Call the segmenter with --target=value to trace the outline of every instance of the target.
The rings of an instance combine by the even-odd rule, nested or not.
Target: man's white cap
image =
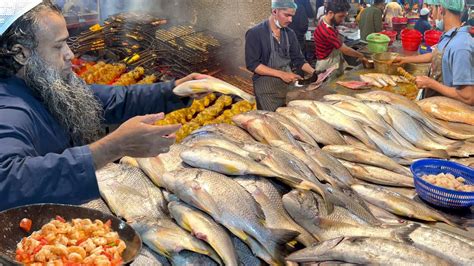
[[[26,13],[44,1],[40,0],[0,0],[0,36],[19,18]]]
[[[428,8],[423,8],[422,10],[421,8],[420,15],[425,16],[429,14],[430,12]]]

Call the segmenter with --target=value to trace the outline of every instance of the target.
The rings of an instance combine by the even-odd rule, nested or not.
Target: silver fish
[[[402,175],[382,168],[361,164],[354,163],[343,160],[339,161],[350,171],[352,175],[359,179],[372,183],[389,186],[404,187],[409,187],[414,188],[414,182],[413,177]]]
[[[282,107],[277,109],[277,112],[286,117],[292,121],[309,134],[313,139],[319,143],[326,145],[331,144],[341,143],[345,143],[342,137],[338,131],[337,131],[330,125],[318,117],[307,112],[303,109],[296,106],[294,107]]]
[[[340,237],[325,241],[313,246],[293,253],[287,257],[287,260],[298,262],[307,262],[330,261],[334,260],[367,265],[386,265],[390,264],[397,265],[449,265],[449,262],[441,258],[414,247],[410,244],[393,241],[388,239],[371,237]]]
[[[128,165],[120,164],[110,164],[96,172],[100,193],[109,207],[117,216],[125,218],[128,221],[132,221],[139,217],[146,216],[156,218],[165,217],[167,212],[166,202],[160,189],[153,184],[140,169]]]
[[[182,163],[182,161],[179,155],[180,153],[188,148],[187,146],[178,144],[173,144],[167,153],[161,154],[155,157],[145,158],[136,158],[137,161],[141,170],[152,180],[154,184],[160,187],[163,187],[161,179],[164,173],[185,167]]]
[[[448,158],[449,156],[446,151],[440,150],[429,151],[425,151],[420,149],[410,149],[402,146],[390,140],[388,136],[383,136],[374,130],[369,127],[364,127],[364,129],[367,133],[370,138],[385,155],[392,158],[415,159],[431,157],[436,158]]]
[[[466,134],[461,132],[457,132],[451,128],[449,128],[448,124],[437,121],[432,117],[424,112],[422,110],[417,104],[406,98],[400,95],[393,93],[385,91],[372,91],[370,92],[356,95],[356,98],[367,101],[385,102],[391,104],[396,108],[409,114],[411,117],[416,119],[430,128],[434,131],[439,133],[447,137],[455,139],[468,139],[474,137],[474,133]]]
[[[327,145],[322,150],[328,153],[337,158],[352,162],[360,163],[374,166],[386,169],[407,176],[411,176],[411,172],[402,166],[397,163],[389,157],[379,152],[368,149],[362,149],[355,147],[347,145]]]
[[[258,204],[248,192],[235,181],[224,175],[209,171],[200,169],[183,169],[165,174],[169,180],[174,180],[173,192],[183,201],[196,207],[207,213],[217,222],[224,226],[241,239],[247,243],[248,237],[251,236],[264,246],[275,261],[281,260],[281,245],[286,243],[295,238],[298,234],[297,232],[279,229],[270,229],[265,227],[265,217]]]
[[[277,120],[289,130],[295,139],[313,146],[317,146],[318,145],[314,139],[304,130],[299,127],[286,117],[278,113],[274,112],[269,112],[265,115],[273,118]]]
[[[267,179],[256,176],[245,176],[233,178],[248,191],[260,205],[264,213],[266,221],[268,227],[273,228],[277,228],[295,231],[300,233],[296,239],[305,246],[309,246],[317,241],[314,237],[309,234],[306,230],[294,222],[292,218],[288,215],[283,206],[281,196],[273,185]]]
[[[236,126],[231,125],[227,124],[223,123],[225,124],[217,124],[207,125],[200,128],[194,131],[193,133],[208,132],[212,132],[218,134],[223,135],[230,139],[240,142],[255,142],[255,138],[254,140],[247,132]]]
[[[367,184],[356,184],[351,187],[362,197],[367,201],[375,205],[395,214],[411,218],[416,218],[422,220],[434,222],[435,221],[440,221],[456,227],[457,225],[455,224],[443,215],[421,203],[419,203],[400,194],[381,187]]]
[[[171,215],[181,227],[189,231],[197,238],[206,242],[215,250],[222,260],[225,265],[238,265],[237,258],[232,241],[230,237],[222,226],[218,224],[210,217],[206,214],[183,203],[177,202],[171,202],[167,205]]]
[[[303,147],[306,153],[322,167],[326,169],[328,174],[336,179],[342,183],[349,186],[357,182],[356,181],[347,169],[335,158],[331,155],[320,149],[316,147],[311,147],[310,145],[306,145],[302,144],[302,148]]]
[[[335,102],[335,106],[356,112],[357,112],[365,116],[370,123],[379,127],[382,129],[386,128],[386,125],[382,117],[376,112],[368,106],[365,104],[357,100],[348,100],[336,103]]]
[[[297,186],[303,181],[301,179],[289,176],[280,175],[273,171],[269,168],[250,159],[241,156],[231,151],[218,147],[202,146],[204,147],[193,147],[183,151],[180,155],[184,162],[194,167],[210,170],[229,175],[244,175],[251,174],[282,179],[284,181]]]
[[[255,97],[228,83],[219,79],[215,78],[205,78],[205,79],[186,81],[177,86],[173,89],[173,93],[179,96],[189,96],[195,94],[214,92],[218,92],[223,94],[227,94],[236,95],[243,99],[247,100],[251,103],[255,103]]]
[[[244,144],[233,141],[225,136],[220,135],[215,133],[203,131],[203,132],[194,133],[186,137],[181,143],[182,144],[187,146],[194,147],[206,146],[219,147],[231,151],[240,155],[244,157],[249,158],[250,157],[249,152],[242,149],[241,146]]]
[[[429,136],[417,122],[407,114],[392,107],[387,106],[387,110],[391,120],[391,124],[395,129],[400,134],[414,145],[419,148],[427,150],[443,150],[450,149],[451,147],[444,145],[439,144],[433,141]]]
[[[219,265],[207,256],[201,254],[188,251],[184,250],[185,251],[182,251],[177,254],[175,254],[170,258],[172,265],[179,266],[212,266]]]
[[[349,117],[340,112],[330,105],[322,102],[312,101],[315,108],[311,109],[323,120],[334,127],[335,129],[349,133],[363,142],[366,146],[371,147],[375,147],[370,140],[367,135],[363,130],[360,124]]]

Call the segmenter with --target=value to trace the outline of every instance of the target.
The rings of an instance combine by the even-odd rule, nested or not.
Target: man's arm
[[[431,62],[432,58],[432,53],[425,53],[427,54],[413,56],[399,57],[395,58],[393,62],[393,63],[398,64],[417,63],[427,63]]]
[[[168,113],[174,110],[182,108],[187,106],[189,102],[189,98],[182,98],[173,94],[172,90],[174,87],[174,81],[166,82],[140,85],[120,86],[91,85],[95,96],[99,99],[104,109],[104,116],[106,124],[119,124],[137,115],[151,114],[163,112]]]
[[[355,57],[361,59],[365,56],[362,53],[358,52],[350,47],[344,44],[343,43],[342,45],[339,49],[342,53],[348,56]]]
[[[460,101],[469,105],[474,105],[474,85],[462,86],[458,88],[452,87],[447,86],[435,80],[425,76],[419,76],[416,81],[418,86],[424,88],[428,88],[434,90],[443,95]]]

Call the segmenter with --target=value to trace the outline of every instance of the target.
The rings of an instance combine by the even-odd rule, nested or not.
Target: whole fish
[[[204,132],[200,132],[194,133],[186,137],[181,143],[182,144],[187,146],[194,147],[206,146],[219,147],[231,151],[240,155],[243,157],[248,158],[250,157],[249,152],[242,149],[241,147],[244,143],[239,143],[232,140],[224,136],[215,133],[202,131]]]
[[[238,154],[228,150],[218,147],[202,146],[204,147],[193,147],[181,152],[180,156],[185,163],[198,168],[206,169],[229,175],[243,175],[252,174],[261,176],[278,178],[285,182],[298,186],[302,181],[301,179],[289,176],[280,175],[273,171],[269,168],[250,159],[243,157]]]
[[[390,104],[396,108],[408,114],[413,118],[424,124],[433,130],[445,136],[450,138],[463,140],[468,139],[474,137],[474,133],[467,134],[461,132],[457,132],[448,126],[447,124],[436,121],[433,117],[424,112],[418,105],[407,98],[403,96],[393,93],[385,91],[372,91],[370,92],[355,95],[357,96],[355,97],[365,101],[385,102]]]
[[[146,216],[156,218],[165,217],[167,212],[166,202],[160,189],[154,185],[140,169],[128,165],[120,164],[108,164],[107,166],[96,172],[97,179],[100,193],[113,213],[120,217],[124,218],[128,221],[132,221],[139,217]]]
[[[233,117],[233,121],[239,126],[246,129],[254,138],[265,144],[282,149],[293,155],[306,164],[320,181],[328,182],[332,185],[335,185],[334,180],[324,172],[320,166],[306,154],[300,145],[292,136],[288,130],[276,120],[258,113],[258,112],[253,111],[244,114],[240,114]],[[325,192],[320,189],[315,187],[315,190],[323,196]]]
[[[310,191],[295,189],[284,195],[282,199],[285,208],[293,219],[311,233],[315,232],[314,226],[318,226],[313,222],[319,217],[323,217],[330,220],[341,221],[355,225],[362,224],[366,225],[368,223],[344,207],[338,206],[334,206],[334,211],[330,214],[325,207],[323,199],[317,194]]]
[[[374,166],[386,169],[407,176],[411,176],[411,172],[393,160],[389,157],[379,152],[368,149],[361,149],[353,146],[345,145],[330,145],[323,147],[323,151],[328,153],[337,158],[352,162],[360,163]]]
[[[353,185],[356,181],[347,169],[335,158],[329,154],[322,150],[317,147],[313,147],[309,145],[301,144],[307,154],[314,160],[322,167],[327,170],[327,173],[342,183],[348,186]]]
[[[266,116],[260,111],[252,111],[246,113],[237,115],[232,118],[233,122],[238,126],[244,129],[259,142],[273,146],[278,145],[281,143],[286,143],[291,145],[298,146],[298,144],[288,129],[287,129],[280,123],[276,120],[270,117]]]
[[[339,161],[350,171],[352,175],[359,179],[373,183],[383,185],[389,186],[406,187],[410,187],[414,188],[414,182],[413,177],[402,175],[382,168],[361,164],[354,163],[343,160]]]
[[[184,250],[185,251],[182,251],[177,254],[175,254],[170,258],[172,265],[178,266],[212,266],[219,265],[207,256],[201,254],[188,251]]]
[[[377,132],[369,127],[365,126],[364,129],[367,133],[370,138],[385,155],[395,160],[396,158],[409,159],[415,159],[431,157],[434,158],[448,158],[449,156],[446,151],[441,150],[425,151],[426,150],[408,148],[400,145],[390,140],[390,137],[387,135],[382,136]]]
[[[218,79],[214,78],[206,78],[204,79],[188,81],[184,82],[173,89],[173,93],[179,96],[188,96],[198,94],[213,92],[218,92],[224,94],[229,94],[238,96],[243,99],[248,101],[251,103],[255,103],[255,97],[228,83]]]
[[[193,134],[203,132],[210,132],[218,134],[223,135],[228,138],[234,140],[238,142],[245,142],[243,143],[251,142],[249,143],[255,142],[255,139],[254,139],[244,130],[236,126],[227,124],[223,123],[225,124],[217,124],[207,125],[200,128],[194,131]]]
[[[313,146],[317,146],[318,145],[314,139],[304,130],[302,129],[291,121],[291,120],[284,116],[278,113],[274,112],[269,112],[265,114],[265,115],[273,118],[277,120],[289,130],[295,139]]]
[[[300,233],[296,239],[305,246],[309,246],[317,241],[316,239],[303,228],[294,222],[292,218],[288,215],[283,206],[281,196],[273,185],[267,179],[256,176],[250,176],[246,176],[238,177],[233,179],[236,181],[246,189],[260,205],[264,213],[267,226],[271,228],[277,228],[295,231]]]
[[[452,122],[458,122],[468,124],[474,126],[474,108],[457,100],[446,97],[438,96],[436,97],[432,97],[421,100],[416,103],[420,106],[423,111],[431,115],[436,118]]]
[[[356,112],[357,112],[365,116],[370,123],[379,127],[382,129],[386,128],[386,124],[381,116],[367,105],[357,100],[346,100],[344,101],[338,102],[334,104],[335,106]]]
[[[237,256],[234,250],[234,246],[230,237],[222,226],[218,224],[210,217],[206,214],[183,203],[177,202],[171,202],[167,205],[171,215],[181,227],[191,232],[193,236],[206,242],[215,250],[222,260],[225,265],[238,265]]]
[[[432,140],[429,136],[423,129],[421,125],[417,123],[415,119],[412,118],[407,114],[392,107],[388,106],[387,107],[388,114],[391,120],[391,124],[395,129],[399,133],[406,139],[414,145],[419,148],[427,150],[444,150],[454,148],[446,145],[439,144]]]
[[[245,242],[250,243],[247,241],[250,235],[255,239],[266,249],[273,259],[277,262],[281,260],[281,246],[298,236],[297,232],[279,229],[270,229],[265,226],[265,217],[258,204],[248,192],[235,181],[224,175],[209,171],[200,169],[193,169],[189,168],[167,173],[167,179],[174,180],[173,192],[183,201],[196,207],[207,213],[217,222],[224,226]]]
[[[287,257],[287,260],[301,263],[306,262],[331,261],[342,261],[359,264],[372,265],[449,265],[449,262],[441,258],[414,247],[410,244],[393,241],[388,239],[371,237],[340,237],[325,241],[313,246],[293,253]]]
[[[450,261],[452,265],[470,265],[474,260],[474,247],[473,240],[459,235],[454,236],[454,234],[444,230],[427,226],[422,226],[407,235],[414,242],[414,246],[425,251],[446,259]]]
[[[322,120],[318,117],[311,114],[297,107],[279,107],[276,111],[287,118],[292,121],[306,132],[317,142],[325,145],[339,143],[345,143],[342,137],[339,132],[334,129],[333,127]]]
[[[363,130],[360,124],[349,117],[340,112],[330,105],[322,102],[313,101],[313,105],[316,106],[312,109],[316,114],[316,115],[327,123],[333,126],[335,129],[349,133],[363,142],[366,146],[371,147],[375,147],[367,135]]]
[[[261,156],[254,157],[254,159],[261,164],[265,165],[273,171],[281,175],[286,176],[290,176],[295,177],[313,182],[315,180],[317,180],[312,171],[301,161],[297,158],[291,154],[281,149],[267,145],[258,143],[253,144],[247,144],[242,147],[246,150],[253,154],[260,154]]]
[[[161,179],[164,173],[185,167],[182,163],[182,161],[179,155],[180,153],[188,148],[187,146],[179,144],[173,144],[167,153],[161,154],[155,157],[145,158],[136,158],[137,161],[141,170],[152,180],[154,184],[160,187],[163,187]]]
[[[168,218],[153,219],[143,218],[132,224],[131,225],[140,235],[143,242],[154,251],[168,258],[172,258],[176,254],[184,250],[188,250],[197,253],[209,256],[215,261],[221,264],[221,260],[214,250],[210,248],[207,244],[191,235]]]
[[[428,221],[440,221],[456,227],[458,226],[448,219],[443,215],[421,203],[415,201],[400,194],[381,187],[367,184],[356,184],[351,187],[367,201],[392,213],[402,216]]]
[[[385,126],[379,126],[375,124],[372,124],[367,118],[367,117],[362,114],[355,111],[349,110],[342,108],[337,105],[332,105],[333,108],[343,114],[353,119],[359,123],[362,124],[368,125],[382,134],[384,134],[387,130]]]
[[[314,221],[316,230],[315,234],[320,236],[321,241],[328,240],[339,237],[374,237],[390,239],[394,241],[411,243],[412,241],[409,236],[410,233],[417,229],[420,225],[412,223],[410,224],[389,226],[389,225],[378,226],[358,225],[354,225],[346,223],[343,221],[336,221],[320,217]]]

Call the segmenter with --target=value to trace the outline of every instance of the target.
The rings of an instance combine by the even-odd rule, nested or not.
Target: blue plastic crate
[[[474,169],[454,162],[444,160],[432,159],[424,159],[417,161],[411,165],[411,172],[413,173],[416,192],[421,198],[428,202],[441,207],[458,209],[461,208],[467,208],[474,205],[474,192],[464,192],[452,190],[436,186],[422,179],[422,175],[436,175],[442,173],[448,174],[449,173],[457,177],[463,177],[465,180],[465,184],[474,185]]]

